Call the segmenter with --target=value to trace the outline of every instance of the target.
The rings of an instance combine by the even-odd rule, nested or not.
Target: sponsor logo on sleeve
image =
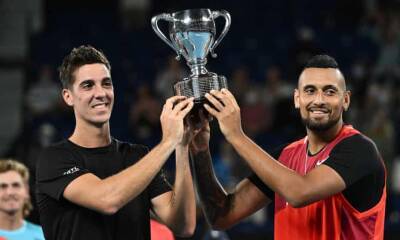
[[[77,167],[74,167],[64,172],[63,175],[69,175],[79,171],[81,170]]]

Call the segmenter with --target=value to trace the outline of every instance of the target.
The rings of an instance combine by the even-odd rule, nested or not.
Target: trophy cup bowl
[[[194,97],[195,106],[193,111],[197,111],[206,100],[204,95],[212,90],[219,90],[223,88],[227,88],[227,82],[225,77],[208,71],[205,67],[208,53],[214,58],[217,56],[214,51],[228,31],[231,23],[231,19],[229,14],[226,10],[218,11],[212,11],[209,9],[190,9],[168,14],[170,13],[164,13],[154,16],[151,21],[152,27],[156,34],[168,45],[175,51],[177,55],[176,59],[179,61],[182,55],[185,59],[187,64],[190,68],[191,72],[190,76],[186,77],[174,84],[174,94],[189,97]],[[219,37],[216,40],[216,29],[214,20],[219,17],[225,18],[225,25]],[[169,37],[168,39],[160,29],[158,25],[158,20],[163,20],[169,22]]]

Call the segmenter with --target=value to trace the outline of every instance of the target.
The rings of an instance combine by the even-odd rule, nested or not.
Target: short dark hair
[[[334,58],[328,55],[315,55],[307,62],[304,68],[304,69],[309,68],[332,68],[339,69],[338,64]]]
[[[84,65],[89,64],[100,63],[105,65],[110,72],[111,70],[111,66],[108,60],[102,51],[95,48],[89,45],[82,45],[73,49],[68,55],[64,57],[62,64],[59,68],[59,74],[60,80],[64,89],[70,88],[75,80],[73,75],[76,69]]]

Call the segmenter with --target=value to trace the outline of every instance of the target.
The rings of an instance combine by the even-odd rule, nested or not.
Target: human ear
[[[68,89],[63,89],[62,91],[62,95],[65,102],[68,106],[73,106],[73,98],[70,90]]]
[[[294,92],[294,103],[295,109],[299,109],[300,108],[299,103],[299,93],[298,89],[295,89]]]
[[[343,110],[346,111],[347,111],[350,105],[350,99],[351,93],[350,91],[346,91],[345,94],[344,99]]]

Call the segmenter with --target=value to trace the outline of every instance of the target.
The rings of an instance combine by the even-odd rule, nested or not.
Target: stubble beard
[[[309,118],[305,118],[301,117],[303,125],[308,129],[312,131],[319,132],[323,132],[328,130],[335,126],[340,120],[340,117],[334,118],[329,119],[327,122],[321,122],[315,121]]]

